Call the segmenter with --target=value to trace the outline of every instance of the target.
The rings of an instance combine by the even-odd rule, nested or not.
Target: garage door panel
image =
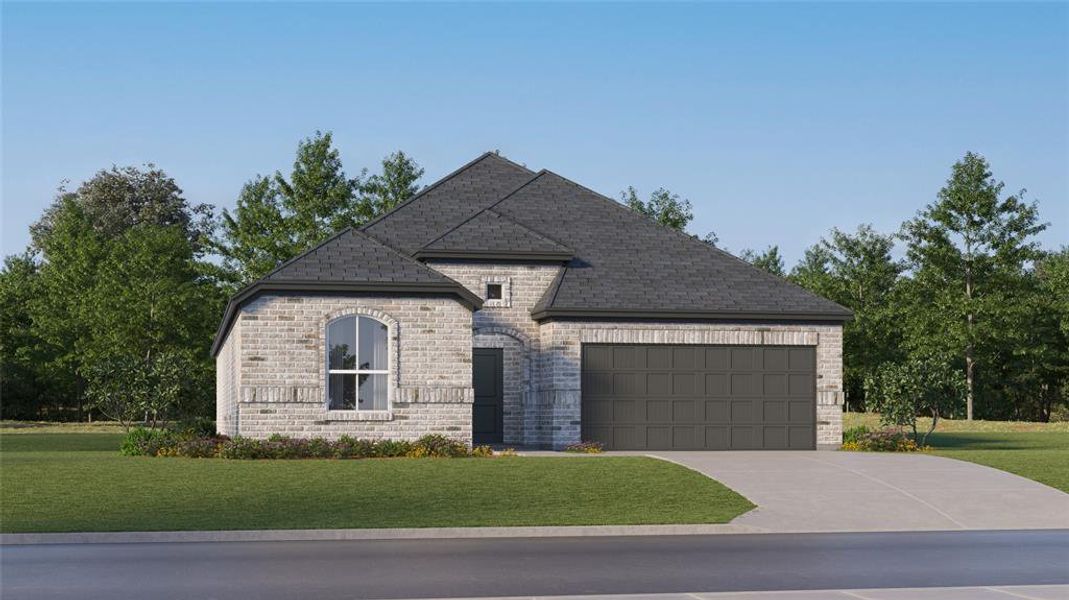
[[[694,400],[676,400],[672,402],[672,421],[676,423],[693,423],[700,420],[696,407],[697,402]]]
[[[763,382],[763,387],[762,391],[764,396],[787,396],[788,386],[787,375],[783,373],[779,373],[769,374],[767,373],[762,376]]]
[[[810,374],[790,374],[788,377],[788,394],[791,396],[809,396],[813,394],[814,384],[814,377]]]
[[[768,423],[785,423],[788,419],[788,406],[786,401],[777,400],[771,401],[765,399],[762,403],[762,421]]]
[[[730,401],[726,400],[707,400],[705,403],[705,421],[716,423],[727,423],[731,421],[730,412]]]
[[[726,426],[715,427],[705,426],[705,444],[703,448],[713,450],[723,450],[730,449],[730,428]]]
[[[788,370],[787,349],[781,348],[769,348],[763,350],[763,369],[767,371],[784,371]]]
[[[636,345],[584,345],[582,369],[582,438],[599,441],[611,449],[807,449],[815,447],[815,349],[805,347]]]
[[[762,434],[762,449],[788,449],[787,438],[787,431],[785,427],[762,426],[761,430]]]
[[[643,448],[650,449],[672,449],[672,429],[668,426],[646,426],[646,442]]]
[[[755,376],[750,373],[732,373],[730,376],[730,395],[734,397],[743,396],[750,396],[760,394],[755,383]]]
[[[672,373],[672,394],[678,396],[693,396],[695,393],[695,373]]]
[[[671,401],[666,398],[661,400],[646,400],[646,417],[645,422],[671,422],[673,411]]]
[[[726,347],[711,347],[706,349],[705,356],[705,369],[711,371],[726,371],[730,370],[730,349]]]
[[[729,382],[727,373],[707,373],[705,376],[705,387],[704,392],[706,396],[730,397],[730,391]]]

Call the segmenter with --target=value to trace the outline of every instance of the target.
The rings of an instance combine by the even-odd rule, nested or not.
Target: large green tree
[[[210,216],[210,210],[188,203],[175,183],[161,171],[150,166],[147,171],[131,167],[100,172],[73,192],[63,190],[33,230],[33,289],[24,306],[30,324],[26,338],[19,342],[23,352],[33,352],[41,357],[32,376],[68,391],[65,406],[82,407],[86,393],[88,366],[104,353],[137,352],[154,333],[145,327],[144,318],[171,319],[159,328],[168,330],[162,342],[171,350],[183,352],[196,364],[184,371],[192,385],[184,404],[204,413],[204,400],[193,401],[193,395],[212,395],[211,362],[208,351],[222,295],[211,275],[211,266],[200,258],[206,250],[204,217]],[[145,299],[166,295],[171,302],[184,301],[195,292],[196,298],[171,314],[163,314],[168,308],[148,306]],[[38,394],[32,400],[39,412],[48,404],[46,396]]]
[[[987,162],[982,156],[969,152],[953,166],[951,175],[935,200],[902,227],[901,236],[905,243],[910,276],[908,287],[910,301],[907,340],[912,350],[933,354],[951,354],[960,357],[966,380],[966,417],[972,420],[978,392],[992,390],[995,374],[992,362],[1005,335],[1023,325],[1014,303],[1027,286],[1023,275],[1025,267],[1041,255],[1034,236],[1046,227],[1039,221],[1037,205],[1022,200],[1022,194],[1003,195],[1004,184],[994,178]],[[999,414],[998,398],[989,394],[984,397],[986,417]]]
[[[835,229],[817,244],[807,249],[803,259],[792,271],[790,279],[808,289],[851,309],[855,317],[844,325],[844,349],[845,389],[848,403],[859,410],[866,407],[864,382],[882,365],[902,359],[899,315],[895,308],[898,302],[898,282],[903,266],[892,257],[894,242],[893,236],[880,234],[868,225],[861,225],[853,234]]]
[[[215,247],[239,282],[247,283],[263,276],[280,264],[345,228],[359,226],[412,196],[418,191],[417,182],[424,170],[404,152],[393,153],[382,160],[382,172],[368,176],[366,169],[351,179],[346,173],[330,133],[317,132],[311,137],[300,141],[292,169],[288,177],[279,172],[270,177],[257,176],[243,186],[234,211],[224,211]]]
[[[638,195],[637,190],[630,186],[621,195],[621,203],[663,225],[679,230],[683,232],[693,218],[692,204],[689,200],[680,198],[678,194],[673,193],[664,188],[659,188],[652,193],[648,201],[643,201]]]

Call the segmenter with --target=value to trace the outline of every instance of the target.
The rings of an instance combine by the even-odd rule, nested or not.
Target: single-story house
[[[842,325],[852,314],[846,309],[684,233],[663,226],[602,195],[547,170],[535,171],[488,152],[361,228],[342,231],[245,288],[230,301],[212,349],[217,362],[217,427],[222,434],[261,437],[272,435],[412,439],[435,432],[468,442],[558,448],[580,441],[600,441],[609,449],[808,449],[837,446],[842,439]]]

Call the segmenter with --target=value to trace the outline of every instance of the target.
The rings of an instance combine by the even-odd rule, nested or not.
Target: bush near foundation
[[[427,435],[414,442],[399,440],[367,440],[343,436],[336,440],[322,438],[300,439],[276,434],[265,440],[241,437],[201,436],[164,429],[135,428],[128,433],[120,449],[121,453],[128,456],[143,456],[232,459],[237,460],[338,459],[393,458],[401,457],[416,458],[463,458],[467,457],[488,458],[496,455],[488,446],[469,447],[463,442],[437,434]]]
[[[890,452],[913,452],[923,450],[910,435],[900,429],[888,428],[873,431],[863,426],[859,426],[846,431],[843,436],[842,450],[851,451]]]

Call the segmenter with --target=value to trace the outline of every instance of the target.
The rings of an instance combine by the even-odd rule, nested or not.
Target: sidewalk
[[[747,592],[695,593],[673,594],[640,594],[584,596],[525,596],[521,597],[481,598],[477,600],[1023,600],[1069,600],[1069,585],[1055,586],[1014,586],[868,589]],[[476,600],[472,598],[448,600]]]

